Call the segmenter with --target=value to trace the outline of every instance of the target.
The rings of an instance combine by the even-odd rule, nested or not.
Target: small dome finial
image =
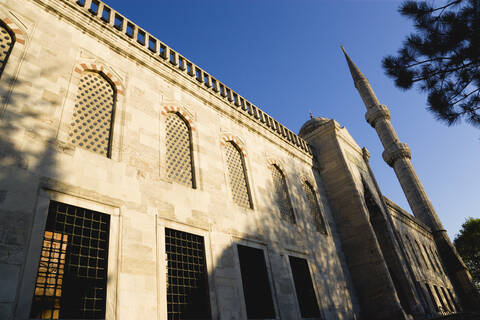
[[[313,115],[312,111],[310,109],[309,111],[310,119],[313,119],[314,118]]]

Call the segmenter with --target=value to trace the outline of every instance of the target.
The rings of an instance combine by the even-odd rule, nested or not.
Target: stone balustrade
[[[258,123],[291,145],[305,153],[312,154],[311,148],[306,141],[281,124],[266,113],[214,77],[174,50],[102,2],[98,0],[63,0],[74,3],[81,9],[87,11],[91,15],[96,17],[104,23],[106,27],[129,38],[132,44],[140,47],[170,68],[177,69],[186,74],[191,81],[196,83],[209,92],[216,95],[229,105]]]

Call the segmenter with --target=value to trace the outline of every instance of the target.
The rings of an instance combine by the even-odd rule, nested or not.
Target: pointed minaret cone
[[[361,72],[355,64],[348,55],[345,50],[343,46],[340,46],[344,54],[347,61],[348,66],[354,82],[356,82],[363,79],[366,80],[366,78]]]
[[[400,141],[390,121],[390,113],[387,106],[380,104],[368,81],[348,55],[341,45],[355,85],[367,109],[365,117],[368,123],[376,130],[384,148],[383,158],[394,170],[414,215],[425,224],[431,228],[435,241],[459,297],[465,310],[480,310],[480,295],[473,285],[468,270],[454,247],[439,219],[427,194],[411,163],[411,153],[408,145]]]

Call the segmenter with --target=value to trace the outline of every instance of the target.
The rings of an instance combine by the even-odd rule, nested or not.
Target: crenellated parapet
[[[311,149],[307,142],[249,101],[229,87],[172,48],[168,46],[146,31],[101,1],[97,0],[60,0],[59,2],[71,5],[74,9],[79,10],[100,23],[107,29],[129,42],[133,46],[137,47],[148,55],[169,68],[179,72],[192,82],[214,95],[231,107],[268,130],[284,141],[306,154],[312,155]],[[40,2],[45,2],[42,0],[34,0]]]

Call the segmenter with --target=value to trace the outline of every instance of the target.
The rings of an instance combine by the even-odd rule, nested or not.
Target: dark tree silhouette
[[[414,21],[415,32],[408,36],[396,56],[391,55],[384,58],[382,62],[386,74],[395,80],[396,86],[403,89],[409,89],[417,82],[420,90],[428,94],[428,109],[440,120],[452,125],[463,119],[474,126],[480,127],[480,0],[455,0],[435,2],[437,6],[433,6],[430,1],[413,1],[409,0],[402,3],[399,9],[400,14]]]
[[[480,219],[468,218],[462,225],[462,227],[458,234],[454,240],[454,244],[459,254],[460,254],[471,273],[474,283],[480,291]]]

